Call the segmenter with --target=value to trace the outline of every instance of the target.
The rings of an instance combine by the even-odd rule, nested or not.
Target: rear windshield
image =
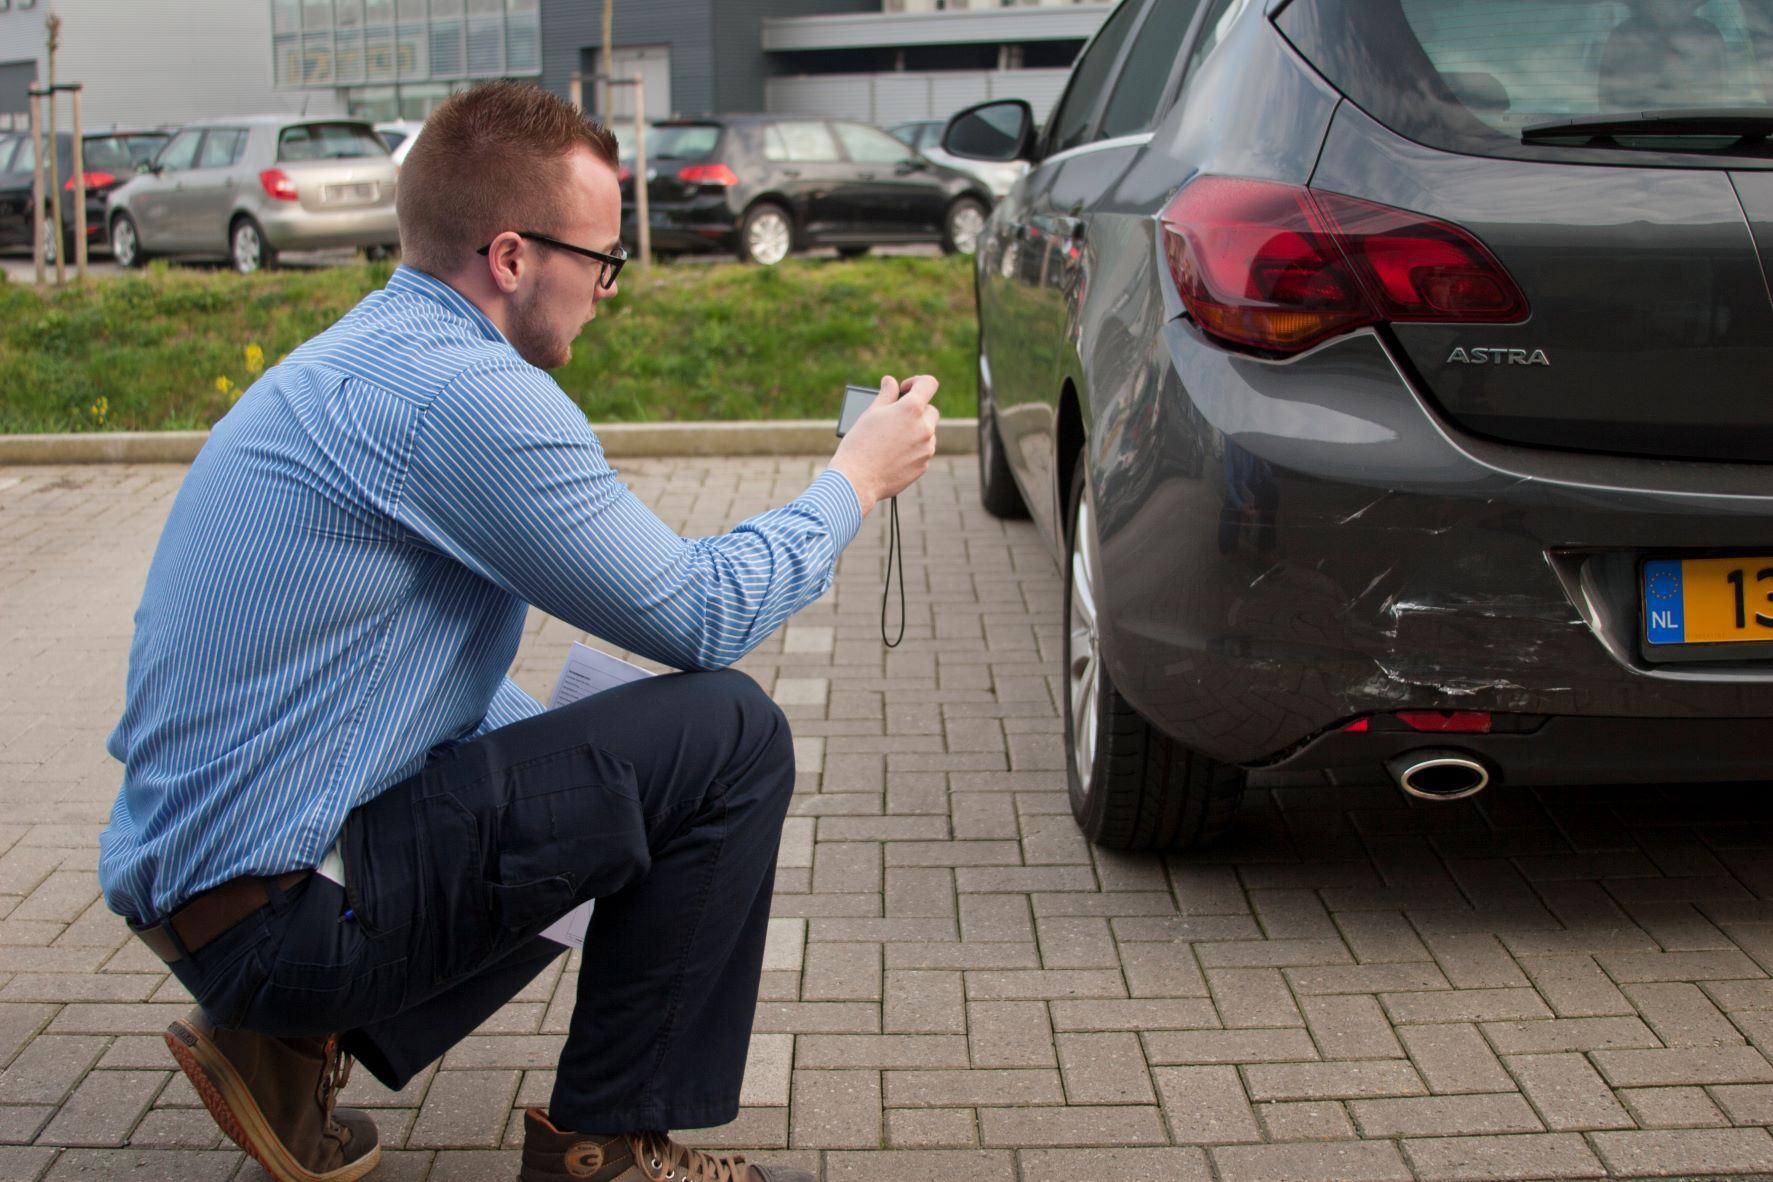
[[[350,123],[317,123],[286,128],[279,135],[278,158],[279,162],[291,162],[364,157],[386,157],[390,152],[370,126]]]
[[[139,162],[131,153],[129,145],[120,137],[109,136],[100,138],[86,138],[83,142],[83,165],[88,171],[125,172],[133,171],[139,167]],[[152,150],[158,150],[158,142]]]
[[[1295,0],[1276,19],[1277,26],[1337,88],[1380,122],[1424,144],[1472,154],[1533,158],[1548,154],[1595,160],[1579,136],[1564,144],[1521,144],[1522,129],[1558,120],[1670,110],[1766,108],[1773,97],[1773,0]],[[1766,143],[1742,145],[1735,136],[1614,137],[1620,147],[1659,148],[1682,153],[1731,147],[1773,160]]]
[[[713,156],[722,130],[719,125],[703,124],[667,125],[650,128],[647,134],[647,149],[649,158],[696,161],[707,160]]]

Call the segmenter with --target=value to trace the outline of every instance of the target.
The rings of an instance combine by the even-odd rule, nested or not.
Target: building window
[[[271,5],[275,86],[295,89],[363,83],[367,92],[382,84],[437,80],[444,83],[541,74],[540,0],[260,0]],[[371,93],[365,105],[384,104],[391,100]]]

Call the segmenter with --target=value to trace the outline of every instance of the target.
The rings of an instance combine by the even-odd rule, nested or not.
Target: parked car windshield
[[[372,129],[364,125],[347,123],[316,123],[285,128],[279,135],[278,158],[279,162],[296,162],[329,159],[388,156],[388,149]]]
[[[1278,17],[1279,27],[1332,82],[1382,123],[1431,146],[1486,155],[1517,155],[1522,128],[1558,120],[1650,111],[1767,107],[1773,96],[1773,4],[1765,0],[1446,0],[1298,0]],[[1730,146],[1735,136],[1658,136],[1656,146],[1687,151]]]
[[[150,163],[171,137],[167,133],[127,133],[112,137],[125,148],[131,159],[133,166],[139,169]]]
[[[672,124],[652,127],[648,131],[648,154],[651,159],[706,160],[714,154],[721,130],[721,126],[704,124]]]

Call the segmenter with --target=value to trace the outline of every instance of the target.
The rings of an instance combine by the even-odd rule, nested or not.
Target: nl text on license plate
[[[1646,642],[1653,645],[1773,642],[1773,554],[1747,557],[1651,560],[1643,566],[1643,604]]]

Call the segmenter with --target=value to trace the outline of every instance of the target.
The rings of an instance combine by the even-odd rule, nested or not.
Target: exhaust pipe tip
[[[1408,795],[1422,799],[1440,801],[1456,800],[1473,796],[1488,786],[1493,777],[1488,764],[1474,757],[1457,751],[1420,751],[1407,753],[1390,761],[1387,766],[1398,786]]]

